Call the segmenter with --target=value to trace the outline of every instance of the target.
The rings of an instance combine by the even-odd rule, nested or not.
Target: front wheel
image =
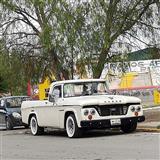
[[[66,122],[66,131],[69,138],[71,138],[80,137],[82,133],[82,130],[79,128],[78,127],[76,119],[74,115],[72,114],[68,116]]]
[[[121,126],[121,130],[125,133],[130,133],[135,131],[137,127],[137,122],[134,122]]]
[[[10,118],[8,116],[6,119],[6,129],[8,130],[12,130],[13,129],[13,125]]]
[[[32,116],[30,122],[31,133],[34,135],[40,135],[44,132],[44,128],[43,127],[39,127],[38,124],[36,117],[37,116]]]

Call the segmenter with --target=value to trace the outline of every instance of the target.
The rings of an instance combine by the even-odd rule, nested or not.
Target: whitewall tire
[[[79,128],[78,127],[76,119],[74,115],[75,114],[71,114],[67,117],[66,122],[66,131],[69,138],[71,138],[80,137],[82,133],[82,130]]]
[[[43,133],[44,132],[44,128],[38,126],[38,122],[37,121],[36,116],[32,116],[30,122],[31,133],[34,135],[39,135]]]

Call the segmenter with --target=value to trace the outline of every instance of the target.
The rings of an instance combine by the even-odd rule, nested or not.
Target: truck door
[[[60,124],[59,123],[59,110],[62,105],[61,106],[62,102],[61,104],[62,100],[62,89],[61,85],[56,85],[58,86],[54,86],[52,93],[53,94],[55,98],[55,102],[46,102],[44,109],[43,108],[42,113],[38,114],[44,117],[40,117],[40,119],[44,119],[40,122],[41,124],[41,126],[46,126],[50,127],[59,128]],[[45,118],[45,122],[44,120]]]

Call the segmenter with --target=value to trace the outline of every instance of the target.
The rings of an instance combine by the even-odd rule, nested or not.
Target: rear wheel
[[[10,118],[8,117],[6,117],[6,129],[8,130],[12,130],[13,129],[13,125]]]
[[[34,135],[39,135],[43,134],[44,130],[44,128],[43,127],[39,127],[38,124],[36,117],[37,116],[32,116],[30,122],[31,133]]]
[[[137,122],[131,122],[131,123],[121,126],[121,130],[125,133],[130,133],[135,131],[137,127]]]
[[[75,114],[71,114],[67,117],[66,124],[66,131],[69,138],[71,138],[80,137],[82,134],[82,130],[79,128],[78,127],[76,119],[74,115]]]

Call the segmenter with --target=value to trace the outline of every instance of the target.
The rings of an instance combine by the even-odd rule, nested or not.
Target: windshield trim
[[[63,98],[80,97],[85,96],[89,96],[104,95],[110,95],[110,92],[107,84],[106,81],[85,81],[87,82],[83,81],[85,82],[78,82],[70,83],[72,82],[68,83],[64,83],[63,86]],[[88,84],[97,84],[95,83],[99,84],[103,84],[105,88],[105,91],[102,93],[97,93],[91,92],[91,87],[89,91],[92,93],[85,95],[80,94],[78,95],[77,95],[73,94],[75,95],[70,95],[64,96],[66,95],[65,90],[65,86],[69,84],[73,85],[73,86],[77,84],[81,85],[85,84],[83,85]]]

